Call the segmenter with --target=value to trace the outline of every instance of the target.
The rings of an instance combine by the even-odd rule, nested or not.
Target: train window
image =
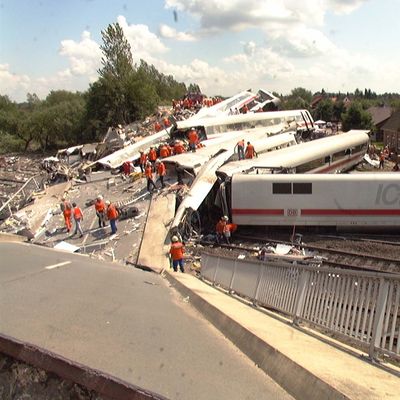
[[[339,152],[338,152],[333,155],[333,159],[331,160],[336,161],[339,159],[343,158],[345,154],[345,151],[341,151]]]
[[[304,173],[320,167],[325,164],[324,159],[316,159],[298,166],[296,168],[296,173]]]
[[[312,194],[312,183],[293,183],[293,194]]]
[[[345,155],[351,155],[352,153],[352,149],[350,148],[345,150]]]
[[[331,156],[329,155],[330,156],[326,156],[324,161],[326,161],[324,162],[330,164],[331,162]]]
[[[291,183],[273,183],[272,188],[272,190],[273,194],[291,194]]]

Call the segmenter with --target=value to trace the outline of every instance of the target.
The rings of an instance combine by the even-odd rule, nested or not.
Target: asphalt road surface
[[[7,335],[44,347],[63,356],[113,375],[119,378],[172,399],[292,399],[287,393],[260,370],[230,342],[190,306],[190,300],[181,298],[165,279],[155,274],[115,264],[95,261],[85,256],[58,252],[54,250],[28,244],[0,243],[0,332]]]

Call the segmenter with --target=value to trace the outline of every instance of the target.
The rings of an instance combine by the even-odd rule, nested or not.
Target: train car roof
[[[291,110],[287,111],[274,111],[259,113],[252,113],[233,115],[228,115],[220,116],[209,118],[195,118],[193,117],[187,120],[177,122],[177,129],[190,129],[190,127],[202,126],[207,127],[209,126],[224,125],[247,122],[263,120],[286,118],[300,116],[304,113],[310,113],[306,110]]]
[[[248,171],[254,168],[270,167],[273,168],[289,168],[294,167],[321,157],[325,157],[341,150],[353,147],[361,143],[365,143],[369,141],[368,130],[352,130],[344,133],[303,143],[260,155],[259,157],[254,159],[230,162],[222,166],[216,173],[231,176],[235,173]]]

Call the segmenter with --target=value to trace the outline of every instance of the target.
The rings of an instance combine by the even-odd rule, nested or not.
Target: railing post
[[[299,321],[301,316],[305,300],[307,286],[309,282],[310,272],[304,269],[301,272],[298,283],[298,287],[297,290],[295,303],[294,312],[293,324],[298,325],[299,325]]]
[[[217,263],[214,274],[212,282],[213,286],[215,285],[216,277],[220,261],[220,259],[221,258],[217,257]]]
[[[237,264],[237,260],[235,259],[233,271],[230,281],[229,286],[229,293],[231,294],[233,292],[232,288],[234,281],[234,279],[236,274]]]
[[[387,300],[389,288],[389,281],[381,277],[379,285],[379,289],[373,324],[372,336],[369,349],[369,356],[371,360],[376,360],[376,349],[380,347],[380,343],[382,336],[383,323],[384,319]]]
[[[255,291],[253,297],[253,305],[256,306],[257,304],[257,300],[259,292],[260,285],[263,278],[264,271],[265,267],[263,265],[259,264],[259,272],[256,285]]]

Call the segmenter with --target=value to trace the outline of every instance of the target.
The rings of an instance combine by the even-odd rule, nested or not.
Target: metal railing
[[[17,211],[25,205],[27,201],[32,195],[36,191],[44,188],[39,185],[38,180],[42,178],[42,174],[37,176],[34,176],[28,179],[5,203],[0,206],[0,216],[8,211],[8,216],[12,215],[13,211]]]
[[[229,291],[250,299],[255,304],[259,304],[280,311],[291,317],[295,324],[304,321],[321,328],[336,335],[348,338],[368,348],[369,355],[373,360],[379,354],[385,354],[400,359],[400,276],[390,274],[348,270],[273,262],[269,263],[252,260],[232,259],[203,252],[201,263],[201,274],[203,278]]]

